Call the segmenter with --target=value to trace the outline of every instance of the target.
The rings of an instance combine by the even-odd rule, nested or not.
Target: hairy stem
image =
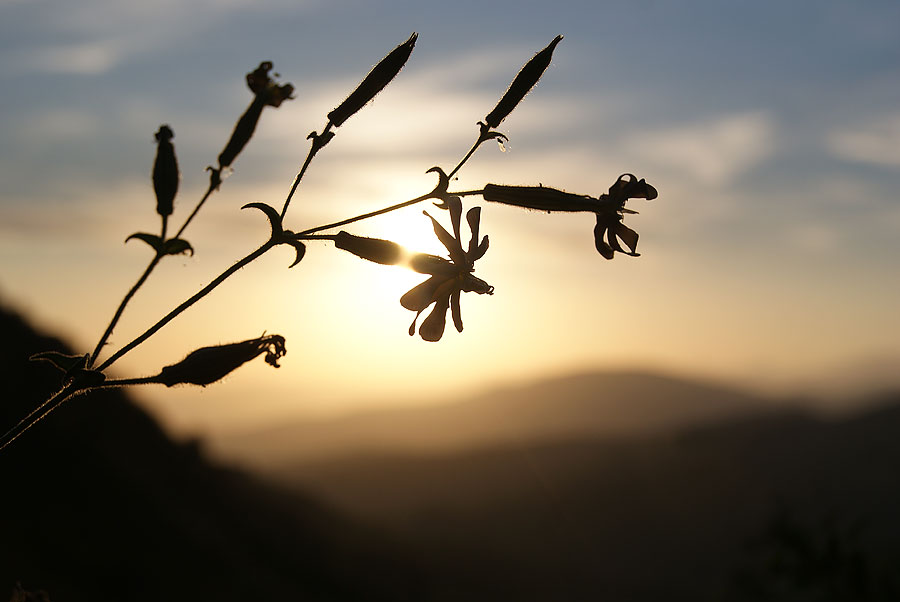
[[[244,267],[261,256],[277,244],[275,239],[271,239],[256,250],[237,262],[226,270],[206,286],[191,297],[182,303],[142,334],[123,347],[96,369],[102,371],[157,332],[176,317],[211,292],[231,276]]]
[[[329,121],[320,136],[314,132],[310,136],[312,141],[309,153],[300,169],[286,198],[281,214],[282,221],[285,216],[291,201],[305,173],[313,158],[317,153],[334,135],[330,132],[333,123]]]
[[[211,172],[210,184],[206,192],[177,232],[173,238],[179,238],[207,200],[218,187],[221,183],[220,175],[218,170],[212,169]]]
[[[158,252],[150,262],[138,280],[126,294],[120,303],[111,321],[96,346],[87,364],[87,368],[91,368],[96,361],[103,348],[106,344],[114,329],[131,299],[145,282],[161,259],[162,255]]]
[[[308,229],[296,234],[301,238],[314,233],[335,228],[366,219],[404,208],[423,201],[433,197],[432,192],[419,197],[397,204],[378,210],[336,222]]]
[[[4,449],[16,439],[48,415],[66,401],[77,394],[86,390],[73,382],[68,384],[36,408],[0,437],[0,452]]]

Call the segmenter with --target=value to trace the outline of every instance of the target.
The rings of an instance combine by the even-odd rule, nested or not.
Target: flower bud
[[[578,195],[543,186],[510,186],[491,184],[485,184],[482,195],[486,201],[495,202],[531,209],[550,212],[577,212],[581,211],[596,212],[601,208],[599,199],[584,195]]]
[[[524,97],[536,84],[550,63],[555,46],[563,39],[563,35],[557,35],[549,45],[539,52],[529,61],[523,67],[517,75],[508,89],[496,106],[487,116],[485,120],[488,127],[495,128],[508,116]]]
[[[266,354],[265,361],[274,367],[279,367],[278,359],[286,354],[284,337],[277,335],[269,335],[241,342],[201,348],[192,352],[181,362],[163,368],[155,380],[169,387],[179,384],[192,384],[205,386],[221,379],[245,363],[264,353]]]
[[[400,262],[406,254],[402,246],[391,241],[380,239],[361,237],[350,234],[345,231],[340,231],[333,239],[336,247],[351,253],[366,260],[385,265],[394,265]]]
[[[173,212],[173,205],[179,182],[179,171],[171,139],[175,136],[168,125],[161,125],[155,136],[158,146],[152,174],[154,189],[157,199],[157,213],[162,216],[170,216]]]
[[[273,66],[271,62],[263,61],[255,71],[247,74],[246,78],[248,87],[255,95],[254,99],[248,108],[238,121],[231,137],[218,158],[220,170],[230,166],[252,137],[264,106],[278,107],[285,100],[290,99],[294,89],[291,84],[279,85],[272,81],[268,74]]]
[[[336,127],[340,127],[347,119],[358,111],[388,85],[393,78],[399,73],[409,58],[414,47],[418,34],[414,32],[407,41],[398,46],[376,65],[355,90],[336,108],[327,115],[329,122]]]

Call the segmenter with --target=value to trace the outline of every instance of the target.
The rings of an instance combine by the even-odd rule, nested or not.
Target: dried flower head
[[[172,141],[174,134],[168,125],[161,125],[155,136],[158,146],[152,174],[152,179],[157,200],[157,213],[162,216],[170,216],[173,212],[173,205],[179,182],[179,171]]]
[[[418,34],[414,32],[407,41],[399,45],[377,64],[352,93],[336,108],[327,115],[329,122],[336,127],[340,127],[348,118],[357,112],[387,86],[390,82],[400,71],[408,60],[415,45]]]
[[[573,194],[547,187],[508,186],[492,184],[485,185],[482,193],[484,200],[530,209],[552,212],[591,212],[596,214],[597,221],[594,231],[596,250],[607,259],[612,259],[616,251],[632,256],[638,256],[636,249],[639,234],[622,223],[625,213],[638,213],[624,207],[627,200],[634,198],[652,200],[658,197],[657,190],[643,179],[638,180],[633,174],[622,174],[609,189],[608,193],[595,197]],[[623,249],[621,242],[627,246],[628,250]]]
[[[419,254],[412,258],[410,267],[421,273],[430,274],[430,278],[404,294],[400,301],[404,308],[417,312],[409,330],[410,336],[414,335],[417,317],[431,304],[436,306],[420,326],[419,333],[424,340],[434,342],[440,340],[445,328],[447,309],[451,310],[454,325],[460,333],[463,329],[460,307],[461,292],[474,292],[480,294],[493,294],[494,287],[473,275],[475,262],[485,254],[490,243],[486,235],[479,243],[480,207],[469,209],[466,216],[471,232],[471,237],[467,250],[463,249],[460,236],[460,226],[462,207],[460,197],[446,197],[445,204],[450,211],[453,235],[447,232],[436,219],[425,213],[431,219],[435,234],[449,252],[450,260],[431,255]]]
[[[221,379],[245,363],[264,353],[266,362],[276,368],[280,367],[278,361],[286,352],[284,336],[276,335],[269,335],[236,343],[206,347],[195,350],[180,362],[162,369],[155,381],[170,387],[179,384],[192,384],[205,386]]]
[[[294,89],[291,84],[279,85],[269,77],[269,72],[273,67],[273,63],[264,60],[254,72],[247,74],[246,79],[249,89],[254,93],[255,97],[248,108],[238,121],[230,139],[218,158],[219,170],[230,166],[249,141],[254,132],[262,111],[265,106],[279,107],[283,101],[291,99]]]
[[[496,128],[506,118],[525,96],[537,83],[551,61],[553,52],[557,44],[564,38],[561,34],[553,39],[549,45],[539,52],[530,60],[526,63],[514,79],[509,88],[492,111],[485,118],[486,125],[491,128]]]

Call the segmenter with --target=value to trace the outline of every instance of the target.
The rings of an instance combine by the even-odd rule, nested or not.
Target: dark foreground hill
[[[301,493],[289,493],[245,474],[213,465],[205,459],[198,445],[175,445],[149,416],[116,391],[73,399],[0,454],[0,600],[8,600],[17,580],[28,590],[46,590],[53,601],[109,601],[386,600],[424,600],[414,567],[382,533],[360,526]],[[59,382],[58,374],[47,365],[25,361],[32,352],[64,348],[58,340],[39,336],[15,316],[0,309],[0,384],[0,427],[5,431],[41,401]]]
[[[405,448],[300,459],[272,469],[273,478],[319,494],[347,512],[388,529],[417,553],[439,600],[614,600],[724,600],[847,601],[900,600],[900,396],[886,396],[863,414],[831,422],[798,411],[768,412],[685,429],[616,438],[573,436],[552,442],[542,438],[439,452],[415,453]]]

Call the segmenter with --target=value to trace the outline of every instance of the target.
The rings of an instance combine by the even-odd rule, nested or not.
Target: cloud
[[[837,129],[828,134],[826,142],[827,146],[832,153],[841,158],[856,162],[892,166],[900,166],[900,112],[880,115],[856,126]]]
[[[773,154],[776,146],[774,120],[764,112],[748,112],[730,115],[703,122],[675,126],[667,129],[644,132],[626,139],[623,149],[638,158],[681,173],[696,181],[710,185],[724,185]]]
[[[55,45],[34,49],[29,52],[25,61],[25,66],[41,72],[80,75],[99,75],[111,69],[121,60],[122,56],[117,44],[113,42],[91,42],[66,45]]]

